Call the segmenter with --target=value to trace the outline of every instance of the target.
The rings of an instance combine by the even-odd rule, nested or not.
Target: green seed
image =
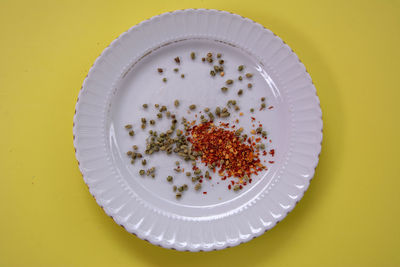
[[[212,57],[212,53],[210,52],[208,52],[207,55],[208,58]]]
[[[205,177],[208,178],[210,177],[209,171],[206,171],[205,173]]]
[[[148,104],[144,104],[142,105],[144,109],[147,109],[148,108]]]
[[[164,83],[167,82],[167,78],[164,77],[162,80]]]
[[[167,118],[170,118],[171,116],[171,114],[168,110],[166,113]]]
[[[194,174],[198,175],[202,172],[201,171],[200,169],[196,169],[194,172]]]
[[[224,60],[220,59],[222,60],[219,60],[219,64],[222,65],[224,64]]]
[[[144,125],[146,122],[146,118],[141,118],[141,121]]]
[[[265,101],[265,97],[262,97],[261,100],[263,103]]]
[[[137,157],[138,158],[142,158],[142,154],[140,153],[136,153]]]
[[[250,73],[246,73],[246,77],[248,78],[252,78],[253,76],[254,75]]]
[[[215,71],[215,72],[219,72],[219,66],[215,65],[213,66],[215,67],[213,67]]]
[[[215,111],[216,115],[219,116],[220,116],[221,111],[220,107],[217,107]]]
[[[126,154],[129,156],[130,156],[134,153],[132,151],[128,151]]]
[[[239,106],[235,106],[235,111],[239,111],[240,109],[240,107]]]
[[[207,60],[209,63],[212,63],[213,61],[212,57],[208,57]]]
[[[137,145],[133,145],[132,149],[133,148],[135,150],[139,149],[138,148],[138,146]]]
[[[251,112],[253,113],[254,112],[254,108],[251,108],[250,111]]]
[[[135,160],[133,158],[131,161],[131,164],[134,164],[135,162]]]
[[[216,74],[214,70],[211,70],[210,73],[211,76],[215,76]]]
[[[234,191],[237,191],[241,189],[240,186],[241,185],[235,185],[233,188]]]
[[[176,199],[180,199],[182,195],[181,193],[177,193],[176,195]]]
[[[194,52],[190,52],[192,53],[190,55],[192,60],[196,59],[194,58],[196,57]]]
[[[152,125],[155,125],[155,121],[154,120],[150,120],[150,122],[148,122]]]
[[[176,192],[177,190],[177,186],[175,184],[173,187],[173,191]]]
[[[142,161],[142,165],[146,165],[147,163],[146,159],[143,159]]]
[[[264,151],[265,147],[265,144],[262,143],[260,146],[262,150],[263,149]]]
[[[155,104],[155,106],[154,104],[155,108],[159,108],[159,104]]]
[[[243,67],[245,66],[241,65],[239,66],[238,67],[238,71],[241,71],[245,68]]]
[[[179,163],[181,162],[177,161],[174,163],[178,166],[181,164]]]
[[[194,188],[195,188],[196,191],[200,190],[202,186],[201,187],[201,183],[197,183]]]
[[[196,105],[193,104],[189,106],[189,109],[192,110],[196,109]]]
[[[238,78],[239,81],[242,81],[243,79],[242,75],[241,77],[240,75]]]
[[[264,103],[262,103],[261,106],[262,109],[266,108],[266,104]]]
[[[135,136],[133,135],[135,134],[133,130],[129,131],[129,135],[131,136]]]
[[[229,79],[226,81],[226,84],[230,85],[233,84],[233,80]]]
[[[217,58],[221,58],[222,54],[221,56],[221,53],[217,53]]]
[[[222,113],[221,113],[220,117],[225,118],[230,116],[230,113],[228,112],[224,112]]]
[[[209,112],[210,109],[207,107],[204,109],[204,112]]]
[[[262,136],[265,137],[267,136],[267,132],[266,131],[262,131]]]
[[[243,90],[241,89],[240,89],[237,94],[240,96],[243,94]]]
[[[172,182],[173,181],[173,177],[171,176],[169,176],[165,179],[169,182]]]
[[[181,192],[185,191],[184,190],[184,188],[185,187],[182,186],[178,187],[178,191]]]
[[[263,129],[261,128],[263,127],[258,127],[256,130],[257,133],[260,134],[261,134]]]
[[[144,171],[143,169],[139,171],[139,173],[142,177],[145,173],[145,169]]]
[[[204,63],[206,59],[205,58],[204,56],[202,59],[202,60]]]
[[[183,74],[181,74],[181,78],[185,78],[185,75]]]
[[[175,100],[174,103],[175,107],[178,107],[180,103],[179,104],[179,100]]]
[[[178,72],[180,70],[178,68],[174,68],[173,70],[174,72]]]
[[[157,117],[161,119],[162,117],[162,113],[158,113],[157,116]]]
[[[167,107],[166,106],[162,106],[159,111],[162,112],[166,111],[167,109]]]
[[[252,88],[252,84],[250,83],[248,83],[247,87],[250,88]]]
[[[221,88],[222,92],[227,92],[228,88],[227,87],[223,87]]]
[[[191,176],[191,172],[186,172],[186,176]]]
[[[126,129],[131,129],[132,127],[132,125],[130,124],[128,124],[126,125],[125,126]]]
[[[175,58],[174,59],[177,64],[180,64],[180,59],[181,58],[177,57]]]
[[[188,185],[186,184],[184,184],[183,187],[185,191],[188,189]]]

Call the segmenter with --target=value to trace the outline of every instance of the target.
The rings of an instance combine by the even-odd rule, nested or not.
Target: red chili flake
[[[266,156],[267,154],[267,152],[265,151],[263,151],[263,156]],[[264,160],[264,162],[265,162],[265,161]]]
[[[273,106],[269,106],[268,109],[273,109]]]
[[[260,163],[259,153],[257,153],[251,138],[248,138],[247,142],[248,144],[239,141],[234,130],[228,130],[221,127],[218,127],[208,121],[207,123],[196,125],[188,129],[190,136],[188,139],[192,145],[192,151],[202,152],[201,161],[207,165],[213,164],[211,165],[217,166],[213,170],[214,174],[217,170],[221,177],[222,176],[221,180],[226,179],[226,175],[241,178],[246,174],[249,176],[263,170],[266,167]],[[230,123],[221,123],[222,126],[228,127]]]
[[[228,188],[230,191],[231,189],[231,185],[229,183]]]
[[[272,143],[272,140],[270,138],[269,142]]]
[[[268,152],[273,156],[274,156],[275,152],[275,151],[276,150],[272,149]]]
[[[199,182],[200,183],[202,183],[204,181],[200,179]]]
[[[203,192],[203,194],[207,194],[207,192]]]
[[[257,120],[253,117],[251,117],[251,120],[253,121]]]
[[[273,161],[269,161],[270,164],[273,164],[275,162]]]
[[[252,181],[252,179],[249,179],[249,183],[253,182]]]
[[[232,180],[231,179],[231,184],[234,185],[234,181]]]

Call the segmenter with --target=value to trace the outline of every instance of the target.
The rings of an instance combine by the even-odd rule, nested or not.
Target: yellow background
[[[400,165],[399,161],[400,81],[400,1],[254,1],[250,0],[150,1],[0,1],[0,116],[1,120],[0,143],[0,266],[189,266],[320,266],[400,266]],[[143,20],[163,12],[191,7],[223,9],[245,16],[262,24],[277,34],[293,48],[310,72],[318,91],[323,112],[324,137],[320,162],[310,188],[294,211],[274,229],[250,242],[231,249],[208,253],[186,253],[168,250],[154,246],[131,235],[112,221],[94,201],[83,182],[75,159],[72,141],[72,121],[76,99],[84,78],[95,59],[110,42],[127,29]]]

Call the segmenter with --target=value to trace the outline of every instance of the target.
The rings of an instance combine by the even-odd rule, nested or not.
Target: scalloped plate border
[[[272,228],[288,214],[302,197],[307,189],[318,163],[322,139],[322,115],[318,97],[310,76],[304,66],[290,47],[277,36],[261,25],[251,20],[229,12],[205,9],[187,9],[162,14],[151,18],[138,24],[122,34],[109,45],[95,61],[84,81],[76,103],[73,127],[73,135],[75,152],[79,167],[90,192],[106,213],[129,232],[136,235],[142,239],[166,248],[189,251],[207,251],[231,247],[250,240]],[[250,203],[243,211],[253,210],[246,224],[236,225],[236,237],[231,237],[227,231],[222,238],[215,233],[219,228],[227,226],[235,228],[233,223],[237,218],[232,215],[225,219],[216,219],[208,227],[212,228],[214,235],[210,240],[203,239],[197,243],[192,240],[186,240],[180,241],[175,239],[177,228],[169,239],[167,237],[168,227],[160,234],[152,233],[157,226],[155,221],[147,230],[140,229],[146,215],[161,216],[166,216],[155,209],[146,211],[137,222],[136,227],[132,227],[130,220],[134,216],[132,210],[126,215],[124,209],[131,205],[141,205],[137,202],[132,204],[132,199],[126,200],[115,207],[114,199],[120,197],[132,197],[120,180],[116,179],[116,185],[108,185],[108,190],[117,190],[120,195],[110,200],[103,197],[107,190],[97,190],[96,183],[104,183],[109,177],[96,180],[86,167],[88,162],[82,154],[78,141],[83,134],[78,125],[81,112],[81,106],[86,104],[79,100],[87,97],[84,92],[95,94],[88,89],[88,81],[95,79],[96,69],[99,69],[103,58],[110,57],[112,50],[120,49],[123,39],[130,35],[138,34],[138,29],[175,16],[175,23],[177,16],[183,17],[187,15],[195,16],[198,24],[198,19],[222,16],[230,19],[229,28],[233,22],[238,22],[250,28],[249,32],[257,31],[257,39],[253,44],[261,42],[264,35],[268,37],[268,41],[263,49],[268,51],[273,43],[278,45],[277,49],[267,57],[265,61],[273,58],[274,64],[269,66],[269,62],[264,63],[271,72],[271,76],[278,81],[282,90],[285,94],[298,90],[302,90],[310,94],[296,99],[299,103],[309,100],[309,108],[301,110],[314,110],[315,114],[306,119],[296,121],[293,116],[295,108],[299,108],[287,94],[292,124],[307,122],[316,122],[311,128],[300,128],[300,133],[306,133],[303,141],[293,141],[291,136],[290,149],[280,170],[279,177],[274,179],[273,183],[263,192],[262,196],[267,203]],[[299,169],[306,170],[298,173],[286,169],[289,160],[299,165]],[[110,92],[119,76],[111,78],[112,82],[104,96],[105,101],[108,97]],[[308,166],[304,166],[304,156],[312,157]],[[107,166],[103,169],[110,168],[110,175],[118,176],[111,166]],[[291,78],[289,82],[282,78],[282,74]],[[296,145],[304,149],[299,151],[293,150]],[[278,178],[283,175],[287,175],[285,181]],[[225,37],[213,36],[218,39],[225,41]],[[104,122],[106,114],[103,113],[100,119]],[[299,79],[300,86],[295,86],[295,81]],[[305,152],[304,147],[309,147],[311,152]],[[100,140],[106,136],[103,129]],[[123,70],[132,62],[129,60]],[[269,211],[262,204],[268,204]],[[167,218],[172,221],[180,218]],[[190,223],[184,219],[183,223]],[[294,130],[299,130],[297,125]],[[204,24],[208,27],[208,21]],[[103,125],[99,125],[100,131]],[[292,160],[297,157],[297,161]],[[110,159],[105,162],[110,163]],[[288,174],[284,174],[285,169]]]

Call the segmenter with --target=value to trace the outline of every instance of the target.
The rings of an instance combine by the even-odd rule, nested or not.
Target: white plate
[[[212,10],[183,10],[156,16],[131,28],[114,41],[96,61],[85,80],[77,102],[73,128],[76,156],[85,181],[91,193],[105,212],[128,231],[147,241],[168,248],[193,251],[222,249],[248,241],[270,229],[290,212],[303,195],[314,173],[321,147],[322,133],[321,111],[315,88],[305,68],[296,55],[281,39],[268,30],[250,20],[234,14]],[[164,178],[172,173],[177,183],[188,183],[186,175],[173,174],[175,158],[164,154],[150,157],[148,165],[157,167],[157,179],[142,178],[138,174],[141,164],[131,165],[125,153],[135,143],[143,152],[145,132],[141,130],[139,121],[141,117],[155,117],[153,105],[159,103],[175,111],[172,101],[179,98],[181,105],[176,111],[177,116],[186,115],[187,106],[193,103],[202,108],[225,104],[228,99],[238,99],[245,115],[240,118],[240,125],[250,129],[250,106],[257,109],[255,116],[266,128],[272,141],[268,146],[276,151],[272,164],[268,164],[268,170],[253,178],[253,182],[238,193],[227,189],[227,181],[220,181],[217,176],[210,182],[204,182],[202,191],[207,191],[207,196],[190,188],[180,200],[176,200],[170,185]],[[201,62],[200,57],[210,51],[222,53],[225,60],[225,77],[210,77],[208,64]],[[226,79],[238,77],[237,67],[244,63],[247,71],[254,73],[252,90],[246,88],[247,81],[234,83],[228,94],[223,94],[220,89]],[[177,66],[173,59],[176,55],[181,57],[180,73],[187,75],[183,79],[171,70]],[[275,108],[258,112],[261,96],[266,96],[268,105]],[[123,126],[133,122],[136,133],[134,139],[128,136]],[[245,90],[243,97],[237,97],[236,93],[239,86]],[[198,58],[193,62],[188,55],[194,50]],[[150,107],[146,112],[140,107],[144,103],[149,103]],[[157,73],[158,66],[166,69],[163,75]],[[163,128],[168,125],[157,121],[157,128]],[[168,77],[167,83],[162,83],[162,77]]]

